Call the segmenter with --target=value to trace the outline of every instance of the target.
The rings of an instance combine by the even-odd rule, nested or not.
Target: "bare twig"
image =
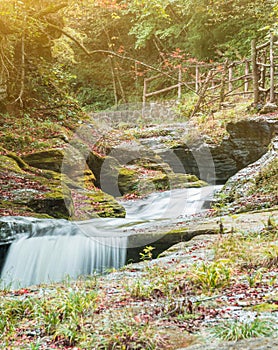
[[[21,39],[21,77],[20,86],[21,86],[20,90],[19,95],[14,102],[14,103],[18,102],[20,103],[20,107],[23,108],[24,104],[23,105],[23,100],[22,98],[24,93],[25,87],[25,33],[23,32]]]
[[[48,22],[47,23],[50,27],[54,28],[62,33],[74,42],[87,56],[91,56],[97,54],[103,54],[113,56],[123,60],[131,61],[143,66],[153,71],[154,71],[158,72],[171,79],[176,80],[178,79],[158,68],[136,59],[129,56],[122,55],[114,51],[101,49],[90,51],[78,40],[73,36],[61,28]],[[196,93],[194,89],[193,89],[184,82],[182,82],[182,85],[186,86],[189,90],[195,93]]]

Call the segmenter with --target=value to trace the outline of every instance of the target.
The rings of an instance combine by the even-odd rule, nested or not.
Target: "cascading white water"
[[[111,237],[93,239],[80,235],[77,236],[60,236],[56,237],[50,236],[28,238],[24,237],[12,244],[8,257],[3,269],[2,274],[3,282],[13,288],[17,288],[30,285],[48,282],[60,281],[68,276],[74,279],[81,275],[89,275],[94,272],[101,273],[110,268],[119,268],[124,265],[126,249],[120,246],[126,244],[122,242],[123,238]]]
[[[209,186],[201,189],[187,189],[156,193],[140,200],[122,203],[126,208],[127,215],[125,219],[94,219],[82,222],[72,223],[65,220],[42,220],[30,218],[12,218],[17,225],[10,225],[7,218],[7,227],[11,230],[17,226],[16,236],[19,238],[13,242],[9,250],[1,275],[2,285],[9,286],[14,289],[35,284],[60,281],[67,277],[75,279],[80,275],[89,275],[95,272],[102,273],[111,268],[119,268],[125,264],[128,244],[128,231],[140,225],[147,225],[156,220],[164,220],[193,214],[200,211],[204,202],[210,197],[215,187]]]
[[[126,258],[126,237],[122,236],[104,235],[100,236],[98,232],[91,224],[87,233],[77,225],[57,220],[43,220],[32,223],[33,231],[38,230],[35,234],[20,236],[10,247],[1,275],[2,285],[8,286],[14,289],[26,286],[43,283],[60,281],[68,277],[75,279],[81,275],[89,275],[93,273],[103,273],[111,268],[119,268],[125,264]]]

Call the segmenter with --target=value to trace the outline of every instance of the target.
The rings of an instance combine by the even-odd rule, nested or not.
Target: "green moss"
[[[79,189],[72,192],[75,210],[74,217],[75,220],[80,220],[89,219],[95,217],[125,217],[125,209],[111,196],[107,194],[100,190],[94,191],[88,191],[81,189]]]
[[[119,172],[119,176],[132,177],[137,175],[136,171],[131,169],[125,168],[124,167],[120,169]]]
[[[0,155],[0,170],[6,172],[12,172],[19,173],[23,173],[22,169],[19,166],[17,162],[13,159],[7,156]]]
[[[203,181],[198,179],[195,175],[185,174],[169,174],[169,178],[171,189],[182,188],[196,188],[203,187],[207,185],[207,183]]]
[[[167,232],[167,235],[176,234],[182,234],[189,231],[188,230],[188,229],[184,227],[183,228],[175,229],[172,230]]]
[[[12,152],[8,152],[7,155],[11,158],[15,160],[20,168],[24,170],[27,170],[29,167],[23,160],[22,158],[16,155],[16,154]]]
[[[124,167],[123,167],[119,170],[118,183],[119,189],[122,194],[131,193],[135,193],[133,192],[137,191],[138,183],[138,175],[136,171],[136,170],[131,169]]]
[[[138,187],[140,194],[147,194],[152,192],[155,191],[169,190],[170,189],[168,176],[166,174],[160,173],[153,177],[152,177],[145,179],[140,179],[140,181]]]
[[[29,154],[23,157],[24,161],[29,165],[38,168],[50,170],[58,172],[61,170],[62,163],[65,155],[64,151],[60,149],[48,149],[50,150],[45,150]]]

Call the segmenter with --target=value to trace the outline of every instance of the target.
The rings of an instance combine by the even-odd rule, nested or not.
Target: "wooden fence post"
[[[225,96],[225,90],[226,78],[228,62],[228,59],[227,59],[224,64],[222,74],[221,80],[220,95],[220,104],[219,108],[221,108],[221,103],[224,102]]]
[[[228,92],[231,92],[233,89],[233,81],[232,83],[233,75],[233,67],[229,67],[228,72]]]
[[[244,88],[244,92],[247,93],[249,89],[249,82],[248,78],[249,74],[249,63],[246,59],[245,66],[245,79]]]
[[[251,48],[252,58],[251,56],[252,63],[253,79],[254,101],[253,101],[255,105],[257,105],[259,101],[259,78],[257,62],[257,56],[256,41],[254,38],[251,43]]]
[[[148,79],[144,78],[144,82],[143,93],[143,107],[145,107],[146,101],[147,87],[147,80]]]
[[[178,78],[178,101],[182,100],[181,99],[182,93],[182,71],[181,67],[179,67]]]
[[[270,103],[274,103],[275,101],[275,91],[274,93],[275,88],[275,84],[274,80],[275,76],[275,71],[274,52],[274,41],[273,34],[271,34],[270,39]]]
[[[196,65],[195,72],[196,77],[195,84],[195,92],[197,93],[199,89],[199,84],[200,76],[199,67],[200,66]]]

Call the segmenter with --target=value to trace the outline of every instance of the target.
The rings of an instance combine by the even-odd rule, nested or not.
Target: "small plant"
[[[257,318],[250,322],[243,322],[236,320],[237,321],[228,322],[219,325],[213,328],[211,332],[215,336],[221,339],[228,341],[235,341],[255,337],[267,336],[271,336],[276,331],[274,323],[272,320],[264,320]]]
[[[227,260],[219,260],[208,264],[203,262],[200,266],[195,266],[196,270],[192,274],[193,283],[198,287],[201,287],[202,290],[210,292],[216,289],[222,288],[226,286],[230,283],[231,275],[231,269],[227,265],[229,261]]]
[[[171,317],[176,317],[180,320],[184,320],[193,318],[192,314],[193,312],[192,306],[192,302],[191,301],[184,298],[178,299],[174,297],[170,298],[165,299],[162,305],[162,313],[164,316]]]
[[[63,343],[65,345],[71,346],[75,345],[79,337],[80,329],[80,327],[77,322],[72,321],[74,320],[70,320],[65,324],[60,324],[57,328],[54,334],[54,339],[60,340],[58,341]]]
[[[142,281],[138,279],[133,283],[132,284],[127,286],[126,288],[129,292],[131,296],[131,297],[138,298],[149,298],[154,288],[154,286],[146,282],[148,281]]]
[[[261,282],[262,280],[262,272],[263,271],[260,270],[256,271],[257,272],[247,274],[246,278],[250,288],[253,288],[256,284]]]
[[[156,248],[152,246],[146,246],[143,250],[142,254],[141,252],[140,255],[140,259],[144,261],[147,260],[151,260],[153,256],[153,255],[152,251]]]

